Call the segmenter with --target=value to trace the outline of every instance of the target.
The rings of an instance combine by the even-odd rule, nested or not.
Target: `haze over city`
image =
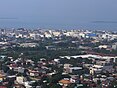
[[[117,5],[116,6],[117,1],[115,0],[74,0],[0,0],[0,27],[7,28],[16,27],[16,28],[20,27],[35,28],[39,27],[42,28],[53,28],[57,29],[61,28],[66,29],[76,29],[80,28],[89,29],[101,29],[116,30],[117,26],[117,11],[116,13]]]
[[[117,11],[116,13],[117,7],[117,0],[0,0],[0,88],[117,88]]]

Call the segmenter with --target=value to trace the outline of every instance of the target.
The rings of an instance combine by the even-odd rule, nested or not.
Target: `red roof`
[[[0,88],[6,88],[8,87],[3,86],[0,86]]]

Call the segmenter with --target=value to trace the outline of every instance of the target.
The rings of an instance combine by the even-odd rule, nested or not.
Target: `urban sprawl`
[[[0,88],[117,88],[117,32],[109,31],[100,31],[80,30],[59,30],[39,29],[35,29],[33,30],[22,28],[15,29],[13,28],[11,29],[0,29]]]

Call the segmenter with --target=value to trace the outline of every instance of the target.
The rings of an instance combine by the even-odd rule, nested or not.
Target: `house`
[[[104,66],[103,66],[102,70],[110,73],[114,72],[114,70],[113,65],[106,65]]]
[[[0,88],[6,88],[8,87],[3,86],[0,86]]]
[[[58,37],[62,34],[59,32],[55,32],[57,31],[51,33],[56,37]]]
[[[69,69],[69,73],[76,74],[82,74],[83,70],[83,68],[81,67],[70,67]]]
[[[30,70],[29,71],[30,76],[35,76],[33,77],[38,76],[39,76],[39,72],[38,71]]]
[[[6,77],[6,75],[2,73],[0,73],[0,82],[2,82]]]
[[[65,87],[67,86],[72,83],[71,82],[69,79],[63,79],[59,81],[59,84],[63,86],[63,88],[67,88]]]
[[[46,46],[44,47],[48,50],[56,50],[56,47],[51,45],[52,46]]]
[[[18,72],[20,73],[24,73],[25,68],[21,67],[18,67]]]
[[[94,75],[96,73],[101,73],[102,69],[103,66],[99,65],[95,65],[91,67],[90,68],[90,74]]]
[[[25,88],[25,86],[21,84],[15,84],[14,83],[13,88]],[[1,88],[1,87],[0,86],[0,88]]]
[[[17,75],[16,80],[19,84],[23,84],[24,83],[26,79],[22,76],[18,76]]]
[[[35,47],[39,45],[36,43],[22,43],[21,42],[20,47]]]

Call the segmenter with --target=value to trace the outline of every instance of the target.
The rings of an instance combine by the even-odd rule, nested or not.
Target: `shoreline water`
[[[36,28],[43,29],[50,29],[61,30],[59,29],[64,30],[70,30],[74,29],[75,30],[80,30],[78,29],[83,30],[95,30],[110,31],[116,31],[117,33],[117,24],[115,23],[86,23],[82,24],[84,23],[80,24],[82,23],[76,24],[49,24],[35,23],[4,23],[0,22],[0,28],[7,29],[14,28],[18,29],[16,28],[21,28],[34,29],[38,29]]]

